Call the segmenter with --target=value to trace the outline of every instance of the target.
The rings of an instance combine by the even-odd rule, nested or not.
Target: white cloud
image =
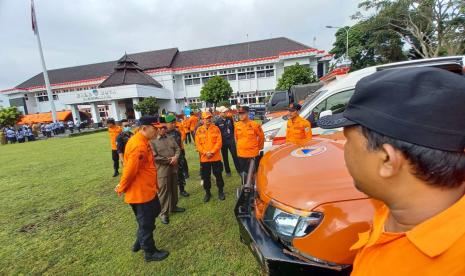
[[[71,1],[49,0],[35,0],[36,9],[45,58],[49,69],[113,60],[119,58],[125,51],[129,53],[175,47],[185,50],[246,41],[246,33],[250,40],[266,39],[272,37],[285,36],[313,47],[313,37],[316,37],[316,45],[318,49],[330,50],[334,39],[335,30],[325,29],[326,25],[343,25],[351,22],[349,18],[357,9],[357,0],[217,0],[204,1],[198,0],[139,0],[135,1],[123,0],[79,0]],[[31,29],[29,1],[0,0],[0,89],[12,87],[42,71],[35,38]]]

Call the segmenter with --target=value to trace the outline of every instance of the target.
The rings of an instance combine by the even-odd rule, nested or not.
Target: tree
[[[352,61],[351,70],[357,70],[365,67],[392,62],[405,60],[407,58],[402,49],[403,43],[398,35],[391,30],[383,28],[376,20],[370,19],[361,21],[350,27],[349,34],[349,57]],[[346,54],[346,31],[342,28],[336,32],[336,40],[330,53],[334,54],[336,59],[342,57]]]
[[[297,64],[287,67],[282,75],[279,79],[275,90],[284,91],[288,91],[292,85],[305,84],[316,82],[319,82],[317,77],[311,68],[295,63]]]
[[[0,127],[4,127],[13,126],[17,123],[21,116],[21,112],[18,110],[16,106],[12,106],[10,107],[4,108],[0,108]]]
[[[228,81],[219,76],[215,76],[206,82],[202,88],[200,94],[200,99],[208,103],[212,103],[215,109],[219,102],[228,100],[232,96],[233,90]]]
[[[461,0],[366,0],[358,6],[367,12],[368,9],[371,14],[373,10],[377,13],[370,15],[369,18],[376,20],[387,29],[394,31],[398,36],[410,46],[412,52],[422,58],[426,58],[437,57],[443,55],[456,55],[465,53],[465,1]],[[361,12],[358,12],[357,17],[363,16]]]
[[[134,109],[142,113],[142,115],[156,115],[158,114],[159,106],[155,97],[149,97],[144,99],[137,104],[134,104]]]

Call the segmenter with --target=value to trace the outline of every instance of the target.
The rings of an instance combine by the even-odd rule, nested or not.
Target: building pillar
[[[122,118],[121,118],[118,105],[116,100],[112,100],[114,101],[110,101],[110,113],[112,118],[117,122],[121,121]]]
[[[98,106],[96,102],[92,102],[94,103],[90,103],[91,113],[91,114],[93,121],[93,126],[91,127],[97,128],[101,122],[100,116],[99,113]]]
[[[71,110],[74,124],[76,125],[80,125],[81,122],[80,117],[79,111],[77,107],[77,105],[70,105]]]
[[[135,119],[138,120],[141,118],[141,114],[138,110],[137,112],[134,108],[134,111]],[[132,99],[133,105],[133,106],[139,103],[139,98],[134,98]]]

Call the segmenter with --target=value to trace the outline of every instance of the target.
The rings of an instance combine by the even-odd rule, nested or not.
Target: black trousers
[[[153,253],[156,249],[156,248],[153,236],[153,232],[155,229],[155,221],[156,217],[160,214],[161,208],[160,202],[158,196],[150,201],[145,203],[135,204],[130,204],[135,215],[138,226],[136,234],[136,243],[139,243],[142,249],[146,252]]]
[[[236,170],[239,174],[240,169],[239,164],[237,153],[236,145],[234,141],[233,141],[223,144],[223,145],[221,149],[221,152],[226,173],[231,173],[228,156],[228,149],[231,154]]]
[[[112,150],[112,157],[114,170],[116,173],[119,169],[119,156],[117,150]]]
[[[206,192],[208,193],[210,192],[211,184],[211,175],[212,171],[216,179],[216,184],[218,188],[221,193],[223,191],[224,183],[222,176],[223,165],[221,161],[216,161],[212,162],[202,162],[200,165],[200,169],[201,175],[203,182],[203,186]]]
[[[190,144],[192,142],[191,137],[191,132],[187,132],[186,135],[185,143],[188,144]]]
[[[249,169],[250,163],[251,162],[255,162],[255,167],[254,171],[256,172],[258,168],[259,161],[259,157],[258,156],[254,158],[248,158],[238,157],[240,171],[240,175],[244,174],[243,173],[247,174]]]
[[[179,159],[178,176],[178,180],[179,192],[181,192],[185,190],[186,181],[185,178],[185,172],[187,164],[187,160],[185,158],[185,151],[183,150],[182,149],[180,155]]]

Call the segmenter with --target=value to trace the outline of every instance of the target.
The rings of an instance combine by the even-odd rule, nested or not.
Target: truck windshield
[[[327,91],[328,90],[321,90],[321,89],[309,95],[305,100],[304,104],[303,104],[300,112],[298,113],[301,114],[312,102],[312,101],[320,95]]]

